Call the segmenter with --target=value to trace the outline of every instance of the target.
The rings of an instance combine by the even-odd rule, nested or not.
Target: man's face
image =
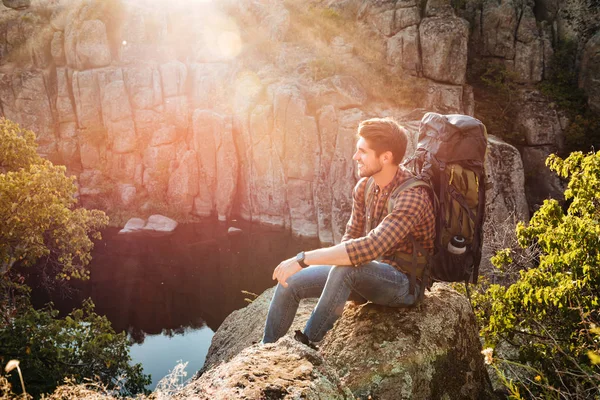
[[[359,177],[370,177],[381,171],[383,167],[380,157],[377,156],[375,151],[369,147],[368,142],[364,138],[360,137],[356,145],[356,151],[352,158],[357,162]]]

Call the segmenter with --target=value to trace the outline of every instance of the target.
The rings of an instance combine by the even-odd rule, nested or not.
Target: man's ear
[[[386,151],[381,155],[382,157],[382,161],[385,163],[392,163],[393,161],[393,153],[392,155],[391,151]]]

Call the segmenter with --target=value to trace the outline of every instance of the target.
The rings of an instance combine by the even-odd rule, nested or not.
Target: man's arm
[[[325,248],[318,249],[305,252],[305,263],[309,265],[351,265],[349,257],[344,244],[340,242],[340,244]],[[283,287],[287,287],[287,279],[302,269],[295,257],[282,261],[275,269],[272,278],[277,280]]]
[[[367,180],[369,178],[361,178],[356,185],[352,193],[353,199],[352,210],[350,218],[346,226],[346,230],[340,242],[344,242],[350,239],[358,238],[364,235],[365,213],[365,191]]]
[[[345,245],[348,256],[352,265],[359,265],[375,259],[391,250],[399,244],[411,231],[415,225],[421,224],[425,214],[431,207],[431,203],[427,191],[423,188],[413,188],[402,192],[396,200],[393,211],[385,217],[379,225],[365,236],[355,239],[351,239],[343,243]]]
[[[325,248],[305,252],[305,263],[309,265],[352,265],[345,246],[343,242],[354,238],[358,238],[364,234],[365,214],[365,189],[368,178],[362,178],[355,186],[353,192],[353,203],[351,216],[347,224],[345,233],[340,244]],[[295,257],[283,261],[276,267],[272,275],[272,279],[277,279],[282,286],[287,287],[287,279],[303,268],[296,261]]]

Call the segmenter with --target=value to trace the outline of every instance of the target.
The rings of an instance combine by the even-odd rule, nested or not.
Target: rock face
[[[194,398],[211,400],[216,398],[229,399],[332,399],[349,400],[355,398],[347,387],[342,386],[333,368],[327,365],[321,356],[315,351],[286,336],[275,344],[255,345],[244,350],[227,363],[219,365],[209,371],[177,393],[171,398],[182,399]]]
[[[580,87],[584,89],[588,97],[588,103],[590,107],[597,112],[600,112],[600,30],[586,43],[583,55],[581,68]]]
[[[424,19],[420,26],[420,41],[422,50],[423,70],[423,75],[435,81],[447,82],[459,85],[465,83],[465,78],[467,63],[467,49],[469,33],[469,24],[463,18],[449,17],[434,17]]]
[[[292,19],[288,7],[272,0],[261,4],[248,0],[235,5],[195,5],[191,8],[173,7],[166,11],[157,7],[126,0],[118,5],[99,2],[51,2],[37,15],[11,10],[0,26],[0,55],[13,55],[18,48],[20,58],[0,57],[0,113],[37,133],[41,153],[69,167],[69,172],[78,176],[87,204],[93,204],[94,198],[106,193],[95,185],[113,188],[114,206],[141,211],[162,203],[181,215],[216,216],[222,221],[234,214],[248,220],[290,228],[298,236],[320,237],[325,244],[340,239],[350,212],[348,196],[356,181],[351,159],[356,128],[361,119],[380,114],[378,95],[370,89],[372,78],[352,68],[341,70],[289,33]],[[372,41],[373,55],[390,76],[410,77],[425,95],[412,98],[415,103],[443,112],[464,112],[468,89],[465,83],[468,23],[444,4],[430,4],[424,20],[416,0],[396,2],[365,2],[362,8],[353,6],[339,12],[323,6],[317,10],[334,19],[343,17],[357,23],[357,32]],[[347,38],[336,36],[333,45],[345,66],[366,65]],[[316,11],[302,3],[293,12],[305,17]]]
[[[558,152],[563,146],[564,138],[559,116],[555,108],[538,92],[534,90],[521,90],[519,97],[519,109],[515,122],[516,127],[523,135],[527,144],[522,151],[523,164],[526,171],[531,171],[526,177],[526,192],[529,205],[535,207],[542,204],[545,199],[549,198],[562,199],[562,194],[565,189],[558,176],[545,165],[545,160],[550,154]]]
[[[337,391],[329,392],[336,396],[352,394],[358,398],[404,399],[476,399],[485,397],[484,382],[485,372],[477,328],[467,299],[445,285],[436,284],[418,308],[400,309],[377,306],[372,304],[358,305],[348,302],[342,316],[322,342],[319,351],[324,360],[305,366],[310,371],[317,364],[332,374],[324,380],[326,391],[334,383]],[[302,378],[288,372],[299,369],[298,363],[306,363],[302,355],[284,359],[290,348],[297,348],[288,336],[273,344],[262,347],[253,344],[260,340],[269,302],[274,290],[270,289],[257,298],[251,305],[230,315],[214,336],[201,377],[184,389],[183,394],[202,393],[200,389],[214,388],[213,396],[226,396],[233,390],[259,390],[285,374],[290,377],[286,391],[290,393],[298,387],[306,387],[297,380],[315,381],[309,374]],[[249,365],[263,364],[259,357],[278,360],[276,368],[268,368],[264,365],[265,377],[254,377],[255,372],[246,371]],[[303,326],[315,301],[302,305],[290,332]],[[304,353],[317,355],[305,346]],[[254,371],[263,371],[263,367],[254,367]],[[222,383],[214,381],[218,377]]]

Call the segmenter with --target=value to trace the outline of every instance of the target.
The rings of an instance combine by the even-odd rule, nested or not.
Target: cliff
[[[0,38],[0,108],[2,115],[37,132],[40,152],[55,162],[65,164],[78,179],[82,204],[131,215],[164,212],[183,220],[192,215],[240,216],[245,219],[290,228],[297,235],[318,236],[324,244],[338,241],[349,213],[349,193],[356,180],[351,160],[356,125],[363,117],[388,115],[402,121],[419,120],[419,108],[448,113],[474,113],[473,89],[466,83],[470,57],[502,59],[525,83],[542,80],[552,45],[545,32],[552,27],[536,24],[535,4],[503,2],[467,2],[455,9],[449,1],[413,1],[269,2],[232,1],[187,5],[179,3],[165,10],[157,3],[131,0],[33,2],[27,9],[1,9]],[[546,155],[561,146],[560,115],[535,93],[523,96],[523,106],[516,120],[526,138],[525,169],[537,168]],[[539,189],[542,198],[554,193],[556,184]]]

